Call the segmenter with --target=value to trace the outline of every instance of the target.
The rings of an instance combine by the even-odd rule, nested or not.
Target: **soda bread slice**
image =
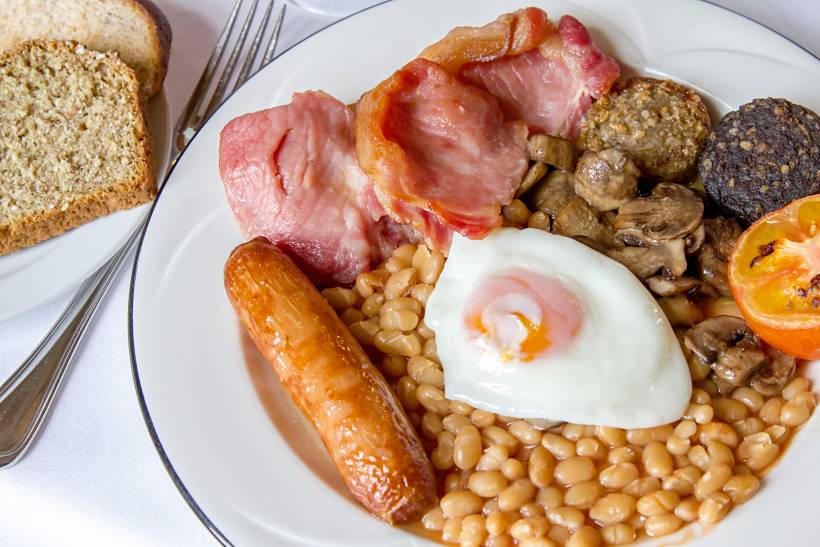
[[[0,55],[0,255],[26,247],[99,217],[149,201],[156,193],[151,140],[137,80],[133,71],[113,53],[101,53],[89,50],[76,42],[39,40],[25,43]]]
[[[26,41],[34,39],[67,39],[74,40],[96,51],[116,51],[124,62],[134,69],[141,84],[145,98],[149,98],[160,91],[167,69],[172,33],[167,19],[151,0],[1,0],[0,5],[0,50],[10,49]]]

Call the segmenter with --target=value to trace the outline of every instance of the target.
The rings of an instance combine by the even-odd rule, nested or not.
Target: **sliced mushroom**
[[[769,357],[762,351],[757,337],[741,318],[729,316],[718,316],[703,321],[688,331],[684,337],[684,344],[692,353],[711,366],[717,379],[736,387],[744,384],[754,372],[769,364]]]
[[[615,221],[616,237],[631,244],[654,244],[671,239],[685,237],[696,229],[702,222],[704,208],[703,201],[689,189],[675,183],[659,183],[652,191],[650,196],[637,198],[622,206]]]
[[[676,183],[662,182],[654,186],[650,194],[651,197],[683,199],[697,199],[703,201],[695,192],[685,186]]]
[[[542,162],[535,162],[530,167],[524,176],[515,196],[517,198],[524,194],[540,180],[542,179],[544,175],[548,172],[548,168],[546,164]]]
[[[796,369],[796,359],[774,348],[767,348],[767,352],[769,357],[769,363],[754,374],[750,382],[750,386],[764,396],[769,397],[779,396],[785,387],[793,377]]]
[[[528,200],[532,209],[541,211],[548,215],[554,220],[559,211],[563,208],[576,197],[573,187],[574,183],[573,179],[574,175],[567,171],[558,170],[550,173],[541,182],[537,187],[528,194]]]
[[[686,255],[694,255],[701,249],[705,239],[705,228],[702,222],[699,226],[684,238],[686,243]]]
[[[682,239],[669,240],[658,244],[645,247],[623,247],[610,250],[608,256],[621,263],[641,279],[645,279],[662,270],[664,276],[671,278],[679,277],[685,272],[687,265],[685,254],[684,243]]]
[[[734,244],[741,234],[742,230],[735,220],[719,217],[717,218],[704,220],[703,224],[705,231],[705,239],[698,257],[699,268],[702,279],[723,295],[729,297],[733,295],[727,279],[728,263]]]
[[[692,381],[697,382],[704,380],[712,374],[713,372],[710,366],[702,361],[699,357],[692,353],[686,346],[684,342],[684,337],[688,330],[677,328],[675,334],[682,352],[687,362]],[[681,298],[686,299],[682,296],[667,298],[661,298],[658,303],[665,300],[669,300]]]
[[[601,243],[589,237],[581,235],[573,236],[573,239],[602,254],[607,254],[607,248]]]
[[[698,261],[701,277],[706,283],[713,287],[722,295],[727,297],[732,295],[727,276],[728,266],[727,260],[721,258],[717,255],[713,246],[705,244],[698,256]]]
[[[582,156],[578,162],[575,172],[574,191],[583,198],[595,209],[599,211],[610,211],[626,204],[636,196],[637,190],[637,179],[640,173],[632,160],[626,152],[616,148],[609,148],[597,152],[588,150]]]
[[[562,235],[571,237],[584,236],[607,248],[612,247],[613,237],[612,233],[594,210],[581,197],[575,197],[564,207],[556,215],[553,225],[553,232]]]
[[[738,387],[731,382],[723,379],[716,375],[713,371],[709,377],[710,381],[714,384],[717,390],[718,395],[722,396],[727,397]]]
[[[645,280],[648,287],[652,292],[660,296],[670,296],[682,294],[693,290],[699,287],[701,283],[699,280],[684,276],[670,279],[663,276],[652,276]]]
[[[606,212],[601,212],[600,216],[604,221],[610,228],[614,225],[615,218],[617,218],[617,211],[604,211]]]
[[[717,362],[712,365],[715,373],[717,377],[731,384],[736,387],[745,383],[752,373],[768,365],[769,361],[767,356],[762,350],[746,347],[737,346],[733,347],[729,347],[719,352]]]
[[[573,142],[562,138],[543,134],[533,134],[528,140],[530,159],[535,161],[547,163],[559,169],[570,171],[574,170],[577,158],[577,153]]]

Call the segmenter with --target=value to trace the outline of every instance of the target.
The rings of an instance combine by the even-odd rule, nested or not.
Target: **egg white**
[[[475,407],[511,417],[552,419],[581,424],[628,428],[651,427],[671,422],[681,417],[690,399],[692,386],[688,366],[670,324],[652,296],[631,272],[622,265],[574,240],[535,229],[504,228],[481,240],[472,240],[456,235],[443,271],[427,303],[424,322],[436,333],[437,351],[444,370],[446,397],[464,401]],[[582,310],[581,326],[569,347],[528,362],[501,361],[472,342],[464,319],[464,309],[476,286],[489,275],[504,272],[513,268],[523,268],[561,281],[577,298]]]

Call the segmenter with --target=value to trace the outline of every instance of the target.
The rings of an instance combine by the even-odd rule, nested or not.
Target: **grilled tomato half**
[[[820,359],[820,194],[794,201],[788,205],[763,217],[748,228],[738,240],[729,262],[728,278],[735,298],[746,321],[756,333],[771,345],[791,355],[805,359]]]

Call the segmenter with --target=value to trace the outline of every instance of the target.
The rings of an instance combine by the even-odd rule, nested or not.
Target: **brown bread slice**
[[[34,39],[61,39],[74,40],[96,51],[116,51],[124,62],[134,69],[141,84],[145,97],[149,98],[160,91],[167,69],[172,34],[170,25],[164,15],[151,0],[1,0],[0,5],[0,50],[11,49],[26,41]]]
[[[72,41],[31,41],[0,55],[0,255],[26,247],[99,217],[149,201],[156,193],[151,140],[137,80],[133,71],[113,53],[98,53]]]

